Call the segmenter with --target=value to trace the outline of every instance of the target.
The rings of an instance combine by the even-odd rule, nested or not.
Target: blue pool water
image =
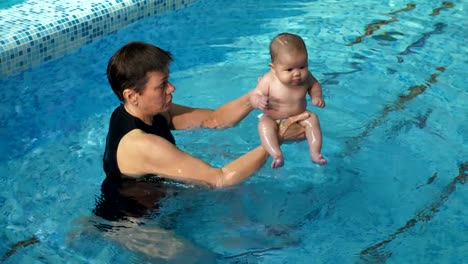
[[[468,156],[468,110],[466,25],[468,16],[465,1],[452,1],[450,5],[437,1],[414,1],[415,8],[403,1],[301,1],[289,2],[274,0],[205,1],[201,0],[186,8],[157,17],[147,18],[59,59],[13,76],[1,79],[0,144],[0,221],[3,231],[0,235],[0,253],[5,263],[206,263],[214,261],[222,263],[461,263],[468,258],[467,190]],[[318,167],[309,161],[306,141],[284,145],[285,167],[273,170],[266,165],[247,181],[237,186],[222,190],[208,190],[191,187],[177,187],[177,195],[162,201],[159,213],[120,224],[128,226],[107,232],[96,231],[95,224],[116,225],[91,216],[104,176],[101,162],[108,119],[117,102],[104,76],[107,60],[123,44],[133,40],[143,40],[170,50],[176,59],[171,69],[171,79],[177,88],[174,101],[181,104],[203,107],[215,107],[248,91],[268,68],[268,43],[273,36],[284,30],[302,35],[309,50],[310,69],[322,84],[327,107],[323,109],[308,107],[319,115],[324,137],[323,152],[329,160],[328,166]],[[254,111],[235,128],[220,131],[200,130],[174,132],[179,147],[219,167],[260,143],[256,131],[257,119]],[[137,252],[128,241],[153,246],[168,254],[178,249],[168,260]],[[131,221],[145,223],[136,227]]]
[[[25,2],[25,0],[4,0],[0,1],[0,9],[5,9],[15,5],[18,4]]]

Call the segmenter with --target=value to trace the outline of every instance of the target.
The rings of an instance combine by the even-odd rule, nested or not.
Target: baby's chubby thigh
[[[308,113],[309,115],[309,117],[308,118],[304,120],[299,122],[299,124],[306,128],[309,127],[314,127],[319,125],[319,121],[318,116],[314,113],[308,110],[306,110],[302,113]]]
[[[279,142],[278,135],[278,131],[279,127],[277,121],[271,117],[267,115],[261,115],[258,126],[258,130],[262,145],[268,153],[273,159],[271,166],[273,168],[277,168],[283,166],[283,157]]]
[[[278,131],[278,126],[282,121],[282,119],[275,119],[268,115],[261,113],[263,114],[258,115],[259,120],[258,129],[259,127],[259,132],[267,133],[271,131],[277,133]]]

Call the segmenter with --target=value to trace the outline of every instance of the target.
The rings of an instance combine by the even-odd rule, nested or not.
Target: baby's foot
[[[283,161],[282,157],[274,158],[273,156],[273,160],[271,164],[271,168],[279,168],[279,167],[283,166]]]
[[[312,153],[311,156],[311,158],[313,162],[318,164],[321,165],[325,165],[327,162],[321,153]]]

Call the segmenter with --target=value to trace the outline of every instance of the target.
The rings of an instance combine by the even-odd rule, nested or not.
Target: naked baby
[[[313,162],[322,165],[328,163],[321,153],[322,141],[321,129],[317,115],[311,112],[306,109],[307,105],[306,95],[309,94],[312,100],[312,104],[323,109],[325,103],[322,97],[322,89],[320,84],[308,69],[308,53],[303,39],[299,36],[289,33],[281,33],[271,41],[270,46],[271,63],[269,65],[270,71],[260,78],[257,85],[250,98],[252,106],[263,111],[259,121],[258,129],[262,144],[273,160],[271,166],[273,168],[281,167],[284,163],[283,154],[280,148],[277,132],[279,123],[284,119],[308,111],[311,117],[299,123],[304,126],[309,147],[310,156]]]

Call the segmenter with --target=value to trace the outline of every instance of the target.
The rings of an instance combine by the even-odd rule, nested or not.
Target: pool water
[[[0,3],[0,9],[5,9],[15,5],[18,4],[25,2],[25,0],[2,0]]]
[[[211,263],[461,263],[468,258],[467,192],[468,154],[468,90],[466,86],[467,48],[464,42],[468,15],[464,1],[375,1],[286,1],[272,0],[207,1],[199,0],[185,9],[142,20],[99,41],[90,44],[62,58],[10,77],[1,79],[0,144],[0,205],[1,217],[0,252],[5,263]],[[177,87],[174,101],[180,104],[212,108],[241,95],[253,88],[258,77],[269,69],[268,43],[275,34],[286,31],[302,35],[308,48],[310,70],[322,84],[326,109],[308,108],[319,115],[324,138],[322,151],[329,161],[327,166],[320,167],[310,162],[305,141],[283,145],[286,166],[274,170],[269,168],[269,162],[250,179],[237,186],[221,190],[177,186],[176,195],[161,202],[159,212],[123,223],[111,223],[91,216],[105,175],[102,170],[102,157],[109,116],[118,103],[105,79],[107,60],[122,45],[133,40],[148,41],[172,52],[175,60],[171,68],[171,80]],[[260,143],[255,129],[258,121],[255,110],[235,128],[217,131],[203,129],[174,132],[179,147],[216,166],[221,166]],[[152,256],[153,251],[138,251],[129,242],[138,242],[163,251],[165,257]],[[103,233],[94,228],[99,224],[122,226]]]

